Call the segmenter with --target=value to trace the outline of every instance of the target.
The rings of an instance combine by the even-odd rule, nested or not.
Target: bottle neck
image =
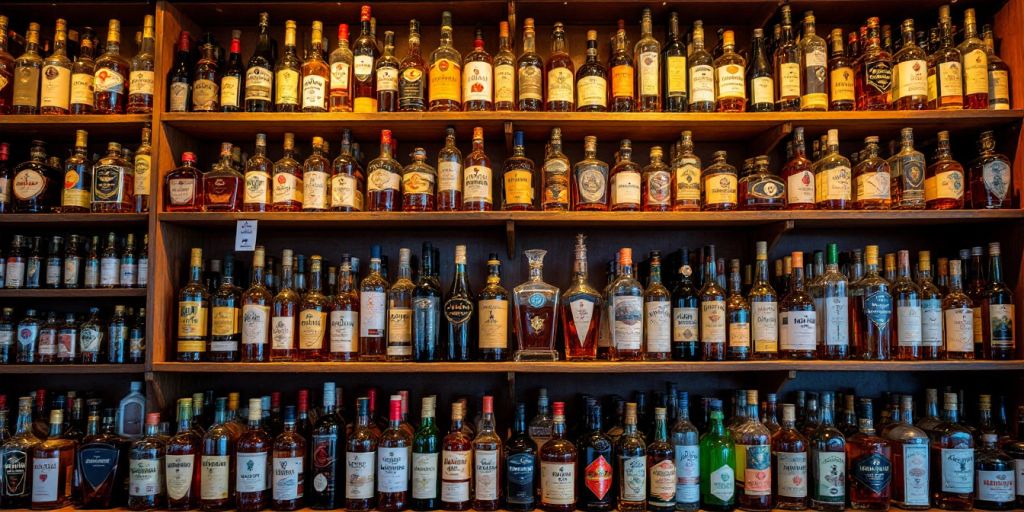
[[[989,278],[990,282],[994,283],[1001,282],[1002,278],[1001,261],[999,254],[995,254],[990,256],[989,263]]]
[[[834,423],[834,407],[831,403],[827,403],[820,409],[820,425],[825,426],[832,426]]]
[[[804,281],[804,271],[802,266],[796,266],[792,269],[792,273],[790,281],[791,285],[791,289],[794,291],[803,291]]]
[[[282,265],[282,270],[281,289],[291,289],[293,285],[293,270],[291,265]]]

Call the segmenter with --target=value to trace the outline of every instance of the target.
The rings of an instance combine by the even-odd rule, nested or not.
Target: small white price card
[[[238,220],[236,225],[235,252],[249,252],[254,251],[256,243],[257,233],[257,227],[258,221],[254,220]]]

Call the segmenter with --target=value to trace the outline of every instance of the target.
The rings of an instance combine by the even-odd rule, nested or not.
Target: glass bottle
[[[130,63],[120,54],[120,35],[121,29],[120,22],[115,19],[111,19],[108,24],[108,29],[105,50],[95,61],[94,81],[95,113],[102,114],[120,114],[125,112],[126,104],[126,96],[129,91],[125,76],[130,74]]]
[[[493,60],[494,82],[494,111],[513,111],[516,103],[516,56],[511,45],[508,21],[499,22],[499,49]]]
[[[286,406],[283,415],[283,431],[274,439],[272,451],[273,465],[273,472],[270,476],[272,480],[271,506],[274,511],[287,511],[301,509],[304,504],[304,477],[306,442],[303,436],[297,432],[295,406]]]
[[[692,132],[683,130],[673,162],[671,190],[673,195],[672,202],[672,211],[699,211],[701,206],[701,162],[699,156],[694,153],[694,148]]]
[[[573,209],[579,211],[607,211],[609,204],[608,181],[609,169],[608,164],[597,158],[597,138],[593,136],[585,136],[584,159],[576,163],[573,169],[574,186],[572,191],[573,201]]]
[[[410,503],[412,510],[421,511],[437,510],[439,506],[439,495],[440,441],[438,429],[435,423],[435,396],[422,397],[421,418],[420,426],[415,435],[412,445],[411,474],[412,488]]]
[[[243,82],[245,70],[241,61],[241,30],[233,30],[228,62],[220,78],[220,111],[225,112],[240,112],[244,108],[243,97]],[[129,105],[133,97],[129,96]]]
[[[281,282],[277,293],[274,297],[271,308],[270,335],[270,361],[293,361],[298,353],[296,344],[298,309],[301,298],[293,288],[294,284],[293,271],[293,250],[285,249],[282,253],[281,274]]]
[[[828,64],[829,74],[829,86],[830,98],[828,110],[835,111],[852,111],[856,102],[854,79],[854,71],[852,59],[848,57],[843,45],[843,30],[838,28],[832,30],[830,35],[831,45],[831,52]]]
[[[620,143],[616,164],[611,168],[610,174],[611,210],[616,211],[637,211],[641,210],[642,192],[642,177],[640,165],[631,160],[632,150],[632,142],[628,139],[623,139]]]
[[[848,438],[846,444],[849,469],[849,494],[851,507],[855,509],[880,510],[888,510],[891,499],[891,486],[893,478],[892,447],[890,443],[876,433],[873,421],[872,399],[861,399],[861,415],[859,419],[858,432]]]
[[[892,103],[891,99],[893,81],[892,58],[890,53],[881,45],[879,34],[879,20],[876,16],[867,19],[867,39],[862,56],[858,58],[855,64],[857,104],[857,110],[889,110]]]
[[[271,39],[269,33],[269,14],[265,12],[259,13],[258,31],[254,51],[247,64],[244,85],[244,108],[246,112],[272,112],[274,103],[273,88],[275,63],[274,58],[276,42]]]
[[[426,163],[426,150],[422,148],[415,148],[412,155],[413,161],[402,170],[403,211],[433,211],[435,207],[435,190],[437,179],[437,171]]]
[[[234,284],[233,279],[234,262],[231,254],[225,258],[223,276],[219,287],[213,293],[211,299],[212,308],[210,338],[205,358],[209,361],[238,361],[241,321],[240,323],[241,289]]]
[[[702,510],[729,511],[735,509],[737,500],[735,480],[736,470],[736,448],[732,437],[726,430],[723,422],[722,401],[712,398],[709,402],[709,419],[708,430],[700,438],[700,484],[701,506]]]
[[[899,153],[890,157],[888,161],[891,173],[891,181],[892,209],[925,209],[925,159],[922,153],[914,149],[913,128],[902,128],[901,132]]]
[[[492,188],[493,175],[490,160],[484,149],[483,140],[483,128],[475,127],[473,131],[473,150],[466,158],[462,186],[463,196],[461,210],[466,211],[489,211],[493,210]]]
[[[865,276],[854,283],[850,292],[850,313],[851,335],[856,357],[868,360],[889,360],[894,337],[892,284],[878,273],[878,245],[868,245],[865,250]]]
[[[42,65],[40,77],[40,86],[39,113],[46,115],[51,114],[61,115],[69,113],[70,81],[72,62],[67,55],[67,25],[65,20],[57,18],[52,53],[42,61]]]
[[[329,346],[328,361],[353,361],[358,358],[359,348],[359,314],[360,300],[354,281],[351,258],[343,253],[339,267],[338,285],[330,306],[329,319],[330,325],[328,335]]]
[[[472,505],[471,494],[473,462],[472,457],[473,440],[463,431],[464,405],[460,400],[452,403],[451,428],[442,441],[442,465],[439,469],[441,482],[441,488],[440,509],[445,510],[469,510]]]
[[[773,61],[776,91],[775,96],[776,110],[783,112],[799,110],[802,80],[801,49],[793,35],[793,31],[791,7],[783,4],[781,14],[781,38],[775,46]]]
[[[368,275],[361,280],[359,286],[360,313],[359,322],[359,361],[380,361],[386,359],[387,301],[387,291],[390,283],[382,276],[381,249],[380,245],[374,245],[371,249],[371,255]]]
[[[702,349],[702,359],[706,361],[721,361],[725,359],[727,336],[727,321],[726,292],[715,279],[716,269],[715,249],[713,245],[706,248],[705,255],[703,285],[699,293],[700,303],[700,342]]]
[[[774,504],[776,508],[784,510],[803,510],[807,508],[808,498],[808,440],[796,427],[795,404],[783,404],[781,428],[771,435],[771,449]]]
[[[935,360],[941,356],[943,344],[943,316],[941,304],[942,300],[942,294],[936,285],[932,281],[931,276],[932,269],[929,251],[920,251],[918,263],[918,283],[920,291],[922,344],[920,354],[922,360]]]
[[[301,112],[327,112],[329,96],[328,83],[330,72],[330,68],[324,57],[323,38],[323,26],[321,21],[312,21],[310,46],[307,50],[306,57],[300,68]]]
[[[775,110],[775,88],[769,52],[762,29],[754,29],[751,45],[751,56],[746,78],[749,90],[748,95],[750,99],[748,110],[754,112],[770,112]]]
[[[309,466],[309,471],[312,483],[307,492],[306,503],[312,508],[320,510],[330,510],[340,505],[344,484],[342,459],[343,455],[346,424],[344,419],[335,409],[337,389],[334,382],[325,382],[323,386],[323,409],[312,428],[310,434],[309,442],[311,456]]]
[[[236,212],[241,211],[241,204],[243,183],[244,179],[241,173],[236,170],[231,160],[232,150],[232,143],[221,143],[220,161],[212,167],[211,171],[203,174],[204,207],[205,211],[228,212]]]
[[[977,491],[974,506],[979,509],[986,510],[1006,510],[1015,509],[1016,501],[1014,480],[1016,476],[1015,461],[1000,448],[997,442],[999,436],[994,433],[986,433],[981,436],[981,446],[977,451],[975,464],[976,470]]]
[[[484,49],[483,33],[481,29],[477,29],[473,50],[464,56],[462,79],[462,111],[486,111],[493,110],[494,86],[493,57]]]
[[[961,260],[949,260],[949,276],[950,282],[949,289],[942,300],[942,305],[944,344],[945,359],[971,359],[975,357],[973,329],[974,325],[973,312],[973,301],[962,289]]]
[[[496,426],[494,415],[493,396],[485,395],[482,402],[482,414],[479,424],[478,431],[472,442],[473,477],[473,498],[472,508],[476,511],[498,510],[500,508],[501,488],[500,482],[502,477],[501,464],[501,455],[504,450],[501,439],[495,430]]]
[[[726,303],[726,312],[728,335],[726,355],[729,360],[747,360],[751,358],[751,309],[750,304],[742,294],[739,265],[739,259],[730,260],[729,293]]]
[[[512,294],[513,298],[515,324],[518,346],[514,360],[558,360],[558,355],[555,346],[555,335],[557,330],[560,289],[545,282],[542,277],[543,261],[546,250],[533,249],[524,251],[529,267],[529,278],[523,283],[515,287]],[[481,306],[481,316],[485,312]]]
[[[745,112],[747,100],[744,73],[746,66],[746,59],[735,51],[734,33],[730,30],[725,30],[723,34],[723,54],[714,61],[715,72],[716,112]]]
[[[617,509],[624,511],[639,511],[646,510],[647,498],[647,461],[645,441],[643,436],[637,429],[637,404],[633,402],[628,402],[625,409],[624,430],[615,445],[618,487]]]
[[[29,24],[25,37],[25,51],[14,61],[13,70],[13,94],[10,112],[14,114],[39,114],[41,73],[43,65],[43,59],[39,53],[39,39],[40,25],[34,22]]]
[[[193,112],[213,112],[221,110],[219,103],[220,97],[219,87],[220,69],[219,47],[210,40],[201,44],[199,58],[193,71],[192,92],[192,102],[191,107]]]
[[[239,510],[249,512],[262,510],[269,505],[272,465],[271,452],[274,440],[265,428],[262,422],[263,418],[262,401],[258,398],[249,399],[247,428],[238,438],[235,449],[235,483],[237,506]]]
[[[399,88],[399,76],[401,63],[394,55],[395,35],[394,31],[384,31],[384,49],[379,59],[376,60],[374,71],[376,75],[376,90],[377,112],[394,112],[398,110]]]
[[[0,16],[0,77],[5,83],[9,83],[13,82],[15,63],[15,58],[7,51],[7,42],[9,21],[7,16]],[[13,86],[10,88],[4,87],[0,89],[0,114],[7,114],[11,112],[12,102]],[[91,61],[91,51],[88,52]],[[91,72],[89,76],[91,79]]]
[[[678,13],[673,11],[669,13],[668,29],[665,43],[661,50],[661,57],[664,68],[662,81],[663,99],[663,111],[668,112],[683,112],[687,111],[688,95],[687,62],[688,55],[687,45],[681,38]],[[769,77],[771,73],[769,69]]]
[[[190,32],[181,30],[179,37],[173,64],[167,76],[168,86],[168,112],[186,112],[190,110],[192,103],[192,42]],[[89,59],[80,58],[76,63],[75,73],[73,77],[73,89],[78,86],[77,92],[72,99],[72,113],[85,114],[92,113],[94,109],[94,69],[95,65],[91,57],[91,46],[87,46]]]
[[[463,204],[462,194],[463,188],[463,162],[462,155],[455,143],[455,130],[452,126],[446,129],[445,146],[439,151],[438,156],[437,205],[437,211],[457,211],[461,209]]]
[[[241,323],[239,327],[241,332],[241,352],[240,356],[242,362],[264,362],[268,360],[267,342],[270,334],[270,306],[273,301],[273,296],[264,284],[265,260],[265,250],[263,246],[256,246],[252,264],[252,276],[249,287],[241,296]]]
[[[702,203],[704,211],[726,211],[736,209],[738,202],[738,178],[736,168],[727,163],[727,151],[714,151],[712,164],[704,169],[701,178],[703,183],[702,192]]]
[[[644,167],[641,182],[641,198],[643,211],[670,211],[672,200],[672,178],[667,165],[662,161],[664,154],[661,146],[653,146],[650,152],[650,163]]]
[[[930,457],[932,505],[949,510],[970,510],[975,497],[975,452],[974,439],[970,431],[960,424],[957,393],[944,393],[944,400],[942,421],[936,425],[930,435]]]
[[[216,400],[215,414],[212,425],[205,433],[200,444],[201,452],[200,508],[208,511],[229,510],[232,506],[235,493],[235,478],[231,461],[235,456],[237,446],[232,431],[227,425],[229,421],[226,409],[226,398],[221,397]]]
[[[502,191],[502,210],[509,211],[534,210],[535,190],[534,184],[535,166],[534,161],[525,156],[524,135],[522,131],[516,131],[513,138],[513,154],[504,161],[503,168]],[[471,154],[471,158],[475,155]]]
[[[193,248],[191,252],[190,271],[189,283],[179,291],[178,302],[177,360],[184,362],[196,362],[201,360],[206,349],[206,344],[210,295],[202,280],[202,248]]]
[[[602,297],[598,291],[589,285],[587,278],[587,255],[584,235],[579,233],[576,238],[573,281],[562,297],[562,322],[565,339],[565,352],[567,360],[594,360],[597,356],[597,337],[599,330],[601,317]]]
[[[993,32],[989,25],[985,25],[983,29],[983,40],[985,44],[988,60],[989,110],[1006,110],[1010,108],[1009,76],[1010,71],[1007,65],[995,52],[995,44]]]
[[[298,112],[300,108],[300,79],[302,62],[297,55],[296,44],[296,34],[297,26],[295,20],[287,20],[285,24],[285,33],[284,54],[277,62],[274,71],[273,85],[274,89],[274,104],[276,112]]]
[[[839,152],[838,130],[830,129],[827,135],[827,151],[821,159],[814,163],[815,185],[815,200],[818,209],[835,210],[842,210],[850,208],[852,200],[852,174],[850,161]]]
[[[64,422],[62,409],[54,409],[50,411],[49,434],[46,440],[33,446],[31,454],[32,477],[31,508],[35,510],[47,510],[60,508],[69,504],[71,497],[69,492],[76,465],[75,462],[76,442],[63,436]],[[112,492],[116,481],[112,478],[107,483],[107,492]],[[108,508],[111,503],[90,503],[86,501],[84,506],[95,505]],[[119,450],[114,448],[115,458],[120,456]],[[101,489],[96,489],[96,493],[101,493]],[[87,465],[82,471],[89,469]]]
[[[381,211],[387,212],[394,211],[401,211],[401,181],[402,167],[394,157],[394,149],[391,131],[386,129],[381,131],[381,151],[379,156],[367,165],[367,202],[366,211]]]
[[[810,489],[810,504],[815,510],[840,511],[844,509],[845,499],[847,461],[846,460],[846,441],[843,435],[834,425],[834,396],[832,392],[821,393],[822,405],[820,421],[810,436],[809,451],[810,455],[808,467],[808,485]]]
[[[410,453],[413,442],[412,436],[401,427],[402,417],[401,407],[402,401],[400,395],[391,395],[389,405],[389,421],[388,426],[380,436],[378,444],[378,454],[376,464],[377,510],[396,511],[403,510],[408,506],[409,488]]]
[[[876,135],[864,138],[865,147],[861,154],[861,158],[853,169],[853,179],[855,184],[853,208],[866,210],[889,209],[892,203],[890,191],[891,179],[891,171],[889,163],[879,156],[879,139]]]
[[[969,171],[970,188],[968,194],[970,208],[979,209],[996,209],[1012,207],[1012,174],[1009,159],[996,151],[996,140],[992,131],[985,131],[980,134],[977,145],[979,153],[978,157],[971,163]]]
[[[272,191],[271,174],[274,163],[266,155],[266,134],[257,132],[254,155],[247,160],[243,177],[243,184],[242,211],[251,212],[266,212],[272,207]]]
[[[285,132],[283,140],[284,155],[274,163],[272,176],[273,182],[272,198],[273,202],[272,211],[301,211],[303,204],[303,170],[301,164],[294,159],[295,142],[293,133]]]
[[[344,129],[342,134],[341,147],[341,152],[332,163],[332,173],[330,187],[331,211],[362,211],[364,207],[364,200],[365,180],[362,167],[353,154],[352,150],[354,146],[351,141],[351,134],[348,129]]]
[[[462,110],[461,83],[461,64],[463,60],[461,55],[452,45],[452,15],[450,11],[443,11],[442,16],[440,43],[438,48],[431,53],[429,60],[429,82],[428,93],[429,97],[428,110],[434,112],[449,112]]]
[[[929,464],[929,437],[923,430],[913,425],[913,398],[909,395],[903,395],[900,400],[899,416],[895,423],[886,426],[882,433],[892,446],[892,503],[903,510],[927,510],[930,505],[930,497],[928,476]]]
[[[200,453],[201,437],[193,430],[192,419],[192,398],[184,398],[177,401],[177,416],[178,426],[177,433],[167,440],[163,471],[165,476],[165,485],[167,493],[167,506],[169,510],[187,510],[198,506],[200,489],[200,475],[198,459]]]
[[[330,179],[331,181],[332,163],[325,155],[326,151],[326,143],[322,137],[314,136],[312,140],[312,154],[302,163],[303,189],[303,200],[302,211],[317,212],[323,212],[329,209],[331,202]]]
[[[644,289],[634,277],[633,272],[632,249],[623,247],[619,252],[619,275],[609,288],[608,301],[611,341],[610,359],[615,360],[641,360],[643,356],[643,321],[644,317],[643,298]],[[724,315],[724,304],[722,314]]]
[[[32,140],[30,148],[30,159],[14,166],[11,173],[14,178],[9,181],[13,199],[14,212],[23,213],[49,213],[56,210],[59,204],[60,183],[63,177],[59,169],[54,168],[47,164],[46,145],[44,141]]]
[[[747,401],[746,418],[733,432],[736,452],[737,489],[739,506],[746,510],[771,510],[772,481],[771,464],[771,435],[768,429],[759,419],[759,406],[757,390],[746,390]]]
[[[474,309],[473,294],[470,287],[466,273],[467,254],[465,245],[456,245],[455,250],[455,272],[450,289],[445,296],[443,309],[444,315],[447,320],[447,328],[445,340],[447,349],[446,360],[451,361],[470,361],[470,347],[474,345],[472,340]]]
[[[651,13],[650,9],[645,8],[641,17],[641,37],[634,46],[634,61],[637,67],[636,78],[636,112],[660,112],[662,101],[660,59],[661,44],[653,36]]]
[[[318,255],[312,255],[310,259],[310,287],[303,295],[300,303],[297,323],[298,327],[298,359],[306,361],[323,361],[327,359],[328,348],[326,341],[326,335],[329,325],[328,317],[330,305],[330,301],[322,291],[322,258]]]
[[[738,185],[738,201],[740,209],[749,210],[780,210],[786,208],[786,185],[775,173],[770,170],[770,161],[768,155],[758,155],[753,160],[753,171],[740,179]]]
[[[487,263],[489,273],[486,284],[478,296],[477,305],[479,309],[478,322],[478,354],[481,360],[490,361],[501,361],[507,357],[508,343],[508,334],[509,294],[500,284],[500,268],[501,264],[496,253],[490,253]]]
[[[540,467],[540,508],[546,512],[570,512],[576,508],[577,497],[575,493],[576,483],[575,467],[577,462],[577,450],[575,444],[566,437],[565,427],[564,402],[554,402],[553,407],[553,420],[551,434],[551,439],[544,443],[539,451]]]
[[[517,110],[534,112],[543,110],[543,96],[544,62],[542,58],[536,51],[536,38],[535,27],[533,18],[525,18],[523,29],[523,50],[517,61]]]
[[[1013,359],[1015,352],[1014,307],[1012,292],[1002,279],[1001,248],[999,242],[990,242],[988,246],[989,263],[988,268],[988,280],[981,301],[982,314],[983,354],[984,359],[998,360]]]
[[[813,170],[813,164],[806,156],[806,148],[804,140],[804,127],[795,127],[793,131],[793,137],[792,141],[793,155],[784,165],[780,174],[785,183],[786,194],[788,208],[794,210],[816,209],[815,196],[815,184],[816,180]]]
[[[349,26],[343,23],[338,25],[338,47],[329,54],[330,79],[328,107],[330,112],[351,112],[353,96],[353,63],[354,57],[349,46]]]
[[[547,154],[541,169],[541,209],[545,211],[568,211],[571,205],[570,196],[572,186],[570,174],[570,163],[568,158],[562,151],[562,143],[561,130],[555,126],[552,130]]]
[[[576,72],[576,95],[578,100],[576,110],[580,112],[605,112],[608,108],[608,71],[598,58],[597,30],[587,30],[587,41],[586,60]]]
[[[5,441],[0,449],[0,461],[2,465],[4,484],[2,495],[5,506],[28,508],[31,503],[32,495],[32,481],[33,477],[31,459],[34,448],[42,441],[33,434],[32,423],[32,399],[28,397],[20,397],[18,401],[18,413],[14,435]]]
[[[756,275],[748,296],[750,306],[752,351],[751,358],[762,360],[775,359],[779,357],[779,302],[779,298],[768,279],[767,242],[759,241],[756,244]]]
[[[927,209],[959,209],[963,207],[964,201],[964,170],[960,163],[953,159],[950,149],[949,131],[940,131],[937,135],[937,143],[935,155],[931,164],[927,167],[924,188]]]
[[[988,54],[983,41],[978,36],[976,16],[974,8],[969,8],[964,11],[964,33],[962,42],[957,48],[960,54],[961,66],[963,73],[964,109],[989,109]]]
[[[779,304],[779,349],[781,358],[790,359],[815,359],[817,332],[816,322],[818,316],[814,301],[804,288],[803,252],[793,252],[791,256],[792,262],[792,274],[787,292]]]
[[[413,351],[413,360],[421,362],[442,360],[439,343],[441,289],[433,277],[436,263],[433,256],[433,248],[429,242],[424,242],[422,256],[420,260],[420,269],[412,296],[413,317],[412,321]]]
[[[357,113],[364,113],[377,112],[379,108],[377,94],[375,64],[380,57],[380,51],[377,45],[376,37],[371,33],[373,22],[370,5],[362,5],[360,12],[360,36],[352,43],[353,63],[352,69],[354,79],[352,83],[353,111]]]
[[[662,283],[661,275],[662,261],[660,251],[651,251],[649,261],[648,283],[644,291],[644,338],[643,343],[645,360],[670,360],[672,356],[671,352],[672,328],[672,310],[671,293]]]
[[[902,22],[901,27],[903,45],[893,57],[893,107],[897,110],[923,110],[928,108],[928,69],[926,52],[917,45],[914,40],[914,23],[912,19],[907,19]]]
[[[568,52],[568,46],[564,26],[561,22],[556,22],[553,28],[551,50],[545,66],[546,101],[544,110],[551,112],[570,112],[575,110],[575,98],[574,94],[575,76],[574,64]]]
[[[801,90],[800,95],[800,111],[824,111],[828,109],[828,46],[824,39],[816,34],[815,27],[815,16],[811,10],[804,13],[803,28],[803,33],[799,43],[801,69],[802,77],[800,81]]]
[[[93,164],[89,157],[88,146],[88,133],[84,130],[76,130],[76,140],[73,154],[64,161],[64,184],[61,196],[61,204],[60,211],[70,213],[85,213],[91,211],[92,185]]]
[[[695,20],[692,32],[692,50],[690,54],[689,71],[689,86],[690,91],[689,108],[691,112],[714,112],[716,107],[716,73],[714,65],[715,61],[711,53],[705,50],[704,28],[702,20]]]
[[[910,273],[909,252],[901,249],[898,253],[898,276],[892,287],[895,314],[893,331],[895,335],[891,352],[895,360],[921,360],[922,342],[922,325],[921,288],[911,280]]]
[[[929,108],[939,110],[958,110],[963,108],[964,104],[961,54],[953,43],[954,34],[949,5],[939,6],[938,23],[941,43],[928,58],[928,82]]]

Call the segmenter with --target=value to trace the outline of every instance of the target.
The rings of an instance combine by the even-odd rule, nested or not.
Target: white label
[[[246,74],[245,87],[245,100],[250,101],[271,101],[272,97],[273,73],[267,68],[255,66],[248,69]]]
[[[375,483],[375,452],[346,452],[346,477],[345,498],[350,499],[369,499],[374,497]]]
[[[701,324],[700,335],[702,343],[726,343],[726,308],[723,300],[701,302]]]
[[[638,172],[620,172],[615,174],[611,178],[611,193],[612,205],[633,204],[639,205],[641,196],[641,174]]]
[[[1016,492],[1018,496],[1024,496],[1024,459],[1015,459],[1014,462],[1015,466],[1016,480]]]
[[[116,286],[118,278],[120,260],[115,257],[111,258],[101,258],[100,263],[100,287],[111,287]]]
[[[921,345],[921,335],[922,337],[921,310],[919,306],[897,306],[897,315],[898,335],[897,342],[898,346],[912,347]]]
[[[647,96],[658,96],[660,76],[659,69],[659,54],[656,52],[641,52],[637,64],[639,68],[638,77],[638,91],[640,95]]]
[[[255,250],[255,245],[258,227],[258,220],[240,220],[236,221],[235,252],[250,252]]]
[[[438,167],[438,191],[462,191],[462,182],[461,163],[454,161],[441,161]]]
[[[593,301],[584,299],[578,299],[569,303],[571,313],[577,336],[577,340],[581,346],[585,343],[586,338],[590,328],[595,303]]]
[[[32,458],[32,464],[31,503],[57,502],[58,498],[58,487],[60,458]]]
[[[464,193],[463,202],[480,201],[490,203],[492,202],[492,172],[491,168],[477,165],[466,167],[464,175],[463,186]]]
[[[547,102],[560,101],[572,103],[574,99],[574,76],[572,71],[565,67],[560,67],[549,70],[548,75],[547,87],[548,93],[547,98]]]
[[[699,331],[698,326],[699,321],[698,316],[698,309],[693,307],[677,307],[673,309],[673,342],[694,342],[698,341],[698,335]]]
[[[437,499],[437,486],[439,453],[412,453],[412,495],[413,499]]]
[[[927,444],[903,444],[903,462],[904,504],[927,506],[930,498],[929,485],[929,448]]]
[[[346,352],[358,352],[358,340],[356,336],[359,320],[359,313],[352,311],[332,311],[329,316],[330,320],[329,334],[330,350],[333,353]]]
[[[946,343],[946,350],[950,352],[974,352],[973,317],[972,309],[964,308],[959,309],[950,309],[943,312]]]
[[[74,73],[71,78],[71,96],[70,100],[71,104],[94,105],[94,92],[93,79],[92,75],[85,73]],[[170,111],[180,111],[174,109],[175,96],[177,83],[171,83],[171,107]],[[181,111],[185,110],[185,99],[181,98]],[[180,84],[185,86],[185,93],[187,96],[187,84]]]
[[[386,296],[385,292],[369,291],[360,293],[360,310],[363,314],[361,319],[360,328],[360,337],[382,337],[385,335],[386,321]]]
[[[331,178],[331,204],[332,208],[346,208],[357,209],[362,201],[357,198],[359,191],[357,187],[357,181],[353,176],[345,174],[337,174]]]
[[[792,175],[787,178],[787,187],[789,203],[815,203],[815,182],[813,173],[807,169],[798,173]]]
[[[408,490],[409,467],[409,447],[379,447],[377,461],[377,492],[391,493],[396,492],[404,492]]]
[[[613,347],[617,350],[640,350],[642,345],[643,313],[642,296],[613,296],[611,309],[612,319],[612,339]]]
[[[856,177],[856,200],[880,199],[885,200],[890,199],[890,173],[886,172],[867,172]]]
[[[921,301],[921,311],[922,325],[921,329],[922,345],[928,347],[941,347],[943,338],[941,302],[938,298],[934,298]]]
[[[244,453],[238,452],[236,458],[236,491],[240,493],[261,492],[267,490],[267,470],[268,452],[248,453]]]
[[[295,317],[280,317],[276,316],[272,318],[271,333],[271,348],[275,350],[290,350],[295,348]]]
[[[129,496],[154,496],[161,493],[163,486],[163,477],[161,461],[157,459],[132,459],[129,463]]]
[[[817,465],[817,482],[813,483],[817,488],[817,494],[824,497],[830,497],[841,501],[845,494],[846,481],[844,473],[846,469],[846,456],[845,452],[820,451],[816,453]]]
[[[355,77],[360,81],[364,81],[369,78],[373,70],[373,55],[358,55],[354,57],[354,64],[353,69]]]
[[[793,498],[803,498],[807,496],[807,452],[794,453],[784,452],[776,452],[778,473],[777,477],[778,481],[778,495]]]
[[[195,454],[181,455],[173,455],[167,454],[164,462],[167,494],[170,499],[178,500],[186,496],[191,488],[194,470]]]
[[[272,492],[274,500],[294,500],[303,496],[303,481],[304,457],[274,457],[272,466],[273,468],[273,488]]]
[[[317,75],[308,75],[302,79],[302,109],[322,109],[326,108],[326,98],[327,78]]]
[[[672,329],[671,308],[671,303],[668,301],[651,301],[644,304],[645,316],[645,323],[647,343],[646,351],[649,353],[667,353],[671,352],[671,333]]]
[[[709,484],[710,494],[723,501],[728,501],[733,498],[735,491],[735,473],[732,467],[727,463],[716,469],[710,473]]]
[[[42,74],[40,107],[55,107],[67,110],[70,96],[70,92],[71,70],[63,67],[52,65],[43,66]]]
[[[774,105],[774,80],[769,76],[761,76],[753,79],[751,84],[752,96],[752,103],[756,104],[765,103]]]
[[[330,68],[331,76],[330,87],[332,90],[341,89],[343,90],[348,89],[349,85],[351,69],[349,63],[340,61],[331,63]]]
[[[201,458],[201,486],[200,497],[204,500],[216,500],[227,499],[229,495],[230,456],[226,455],[208,455],[204,454]]]
[[[718,91],[718,98],[746,98],[744,71],[743,66],[734,64],[728,64],[717,68]]]
[[[492,101],[493,93],[493,69],[491,63],[475,61],[477,62],[468,62],[463,69],[463,101]]]
[[[262,345],[267,343],[270,320],[270,307],[265,305],[251,304],[242,306],[242,317],[241,340],[242,344],[257,344]]]
[[[566,505],[572,505],[575,501],[575,463],[569,463],[547,462],[541,461],[541,504]]]
[[[111,92],[122,93],[124,88],[124,76],[110,68],[104,67],[100,67],[95,70],[94,78],[94,90],[97,92]],[[986,88],[987,91],[987,83]]]
[[[460,502],[467,501],[470,497],[470,483],[472,470],[471,451],[453,451],[443,450],[442,455],[442,472],[441,501],[446,502]]]
[[[783,63],[779,65],[780,70],[779,74],[780,88],[780,99],[800,97],[800,63]]]
[[[295,175],[287,172],[284,172],[275,174],[272,196],[273,202],[278,203],[296,202],[301,203],[303,199],[302,180]]]
[[[767,353],[773,353],[778,351],[778,303],[773,301],[771,302],[753,301],[751,305],[752,339],[754,352]]]
[[[816,347],[816,316],[815,311],[788,311],[780,314],[780,349],[784,351],[813,351]]]
[[[220,95],[220,101],[221,107],[239,107],[239,77],[235,76],[225,76],[221,78]]]
[[[923,60],[909,60],[897,64],[895,70],[897,78],[896,83],[896,99],[913,96],[927,96],[928,92],[927,77],[927,63]]]
[[[674,445],[674,456],[676,471],[676,493],[675,500],[679,503],[698,503],[700,498],[699,473],[699,445]]]
[[[731,347],[750,347],[750,332],[751,330],[749,322],[732,322],[728,324],[728,345]]]
[[[1015,477],[1013,471],[991,471],[979,470],[977,473],[977,493],[976,500],[1005,504],[1014,502],[1015,497]]]
[[[961,449],[943,448],[940,452],[941,462],[941,488],[942,492],[961,493],[971,493],[974,489],[974,448]]]
[[[515,80],[516,70],[515,66],[508,64],[498,65],[494,67],[494,99],[495,103],[504,102],[515,102]]]
[[[620,482],[620,498],[629,501],[643,501],[647,498],[646,493],[647,488],[646,481],[647,474],[646,461],[646,456],[642,455],[635,457],[629,457],[619,456],[619,463],[621,467],[622,482]]]
[[[596,76],[583,76],[577,83],[577,96],[580,107],[593,106],[607,107],[607,81],[604,77]]]
[[[376,87],[378,92],[389,91],[398,91],[398,69],[394,67],[384,66],[376,70]]]
[[[497,500],[499,496],[499,484],[498,477],[499,459],[497,450],[475,450],[474,457],[474,483],[475,499],[482,501],[490,501]]]
[[[715,102],[715,89],[714,70],[712,66],[708,65],[697,65],[690,68],[690,89],[692,92],[691,104],[699,102]]]
[[[815,186],[816,198],[817,202],[832,200],[851,200],[852,193],[851,174],[851,169],[847,166],[836,166],[836,167],[818,172],[815,177],[816,182]]]
[[[848,310],[849,302],[847,297],[843,296],[836,297],[824,297],[822,304],[822,316],[821,321],[823,325],[824,339],[825,345],[838,346],[844,346],[849,345],[849,325]]]
[[[313,171],[304,173],[303,179],[304,181],[304,193],[303,210],[309,210],[317,209],[326,210],[328,207],[328,190],[329,175],[323,171]]]

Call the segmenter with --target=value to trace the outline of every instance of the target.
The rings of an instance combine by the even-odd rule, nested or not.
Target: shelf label
[[[251,252],[255,250],[257,235],[258,220],[238,220],[236,224],[235,249],[236,252]]]

